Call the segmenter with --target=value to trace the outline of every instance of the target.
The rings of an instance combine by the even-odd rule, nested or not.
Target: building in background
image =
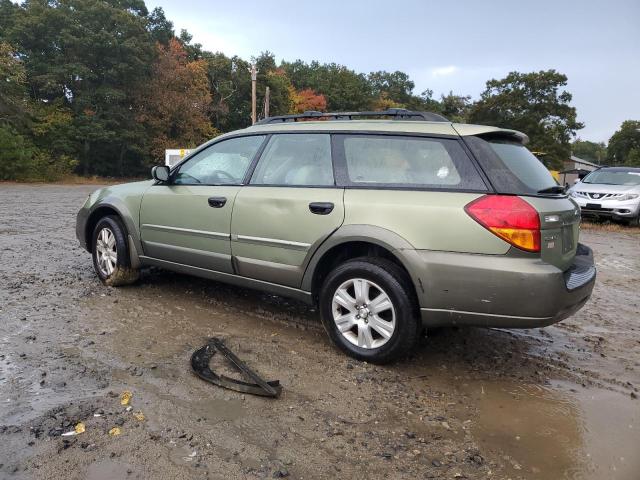
[[[166,149],[165,152],[165,165],[171,168],[178,163],[187,155],[191,153],[192,149]]]
[[[560,174],[559,183],[566,186],[566,185],[570,186],[574,184],[577,180],[582,178],[592,171],[600,167],[600,165],[580,158],[572,155],[569,159],[564,161],[564,167]]]

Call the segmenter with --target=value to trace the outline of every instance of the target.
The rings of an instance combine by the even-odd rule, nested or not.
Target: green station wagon
[[[306,113],[299,115],[268,118],[249,128],[220,136],[201,146],[173,168],[154,166],[152,180],[98,189],[89,196],[77,216],[77,238],[92,255],[96,273],[106,285],[117,286],[136,282],[140,267],[154,266],[295,298],[318,305],[324,327],[334,343],[352,357],[382,364],[410,352],[424,328],[454,325],[518,328],[542,327],[559,321],[578,311],[591,296],[596,274],[591,250],[578,242],[580,208],[525,146],[526,134],[494,127],[451,123],[436,114],[395,109],[382,112]]]

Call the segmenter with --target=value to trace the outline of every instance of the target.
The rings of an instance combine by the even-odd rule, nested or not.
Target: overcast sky
[[[185,27],[205,49],[240,56],[246,59],[268,50],[274,53],[278,62],[282,59],[340,63],[359,72],[402,70],[409,74],[416,85],[415,94],[429,88],[437,95],[451,91],[477,98],[490,78],[502,78],[511,70],[526,72],[553,68],[569,76],[568,89],[572,94],[579,118],[586,126],[577,135],[586,140],[606,141],[625,119],[640,120],[640,0],[518,1],[478,1],[466,0],[433,2],[416,0],[354,0],[292,1],[147,0],[147,7],[161,6],[178,31]]]

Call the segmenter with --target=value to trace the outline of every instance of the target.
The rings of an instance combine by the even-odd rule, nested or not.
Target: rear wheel
[[[405,272],[392,262],[385,259],[364,257],[352,260],[340,265],[330,272],[325,280],[320,293],[320,311],[323,324],[333,342],[346,353],[355,358],[376,363],[387,363],[411,352],[419,336],[420,328],[416,304],[410,281]]]
[[[94,229],[92,240],[92,253],[95,272],[104,284],[111,286],[119,286],[131,284],[139,278],[139,270],[131,268],[128,245],[126,239],[126,231],[118,217],[114,216],[106,216],[98,221]]]

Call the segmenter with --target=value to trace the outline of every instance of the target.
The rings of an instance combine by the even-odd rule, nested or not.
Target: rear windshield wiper
[[[540,194],[564,194],[565,192],[565,187],[558,185],[554,185],[554,186],[539,190],[537,193]]]

